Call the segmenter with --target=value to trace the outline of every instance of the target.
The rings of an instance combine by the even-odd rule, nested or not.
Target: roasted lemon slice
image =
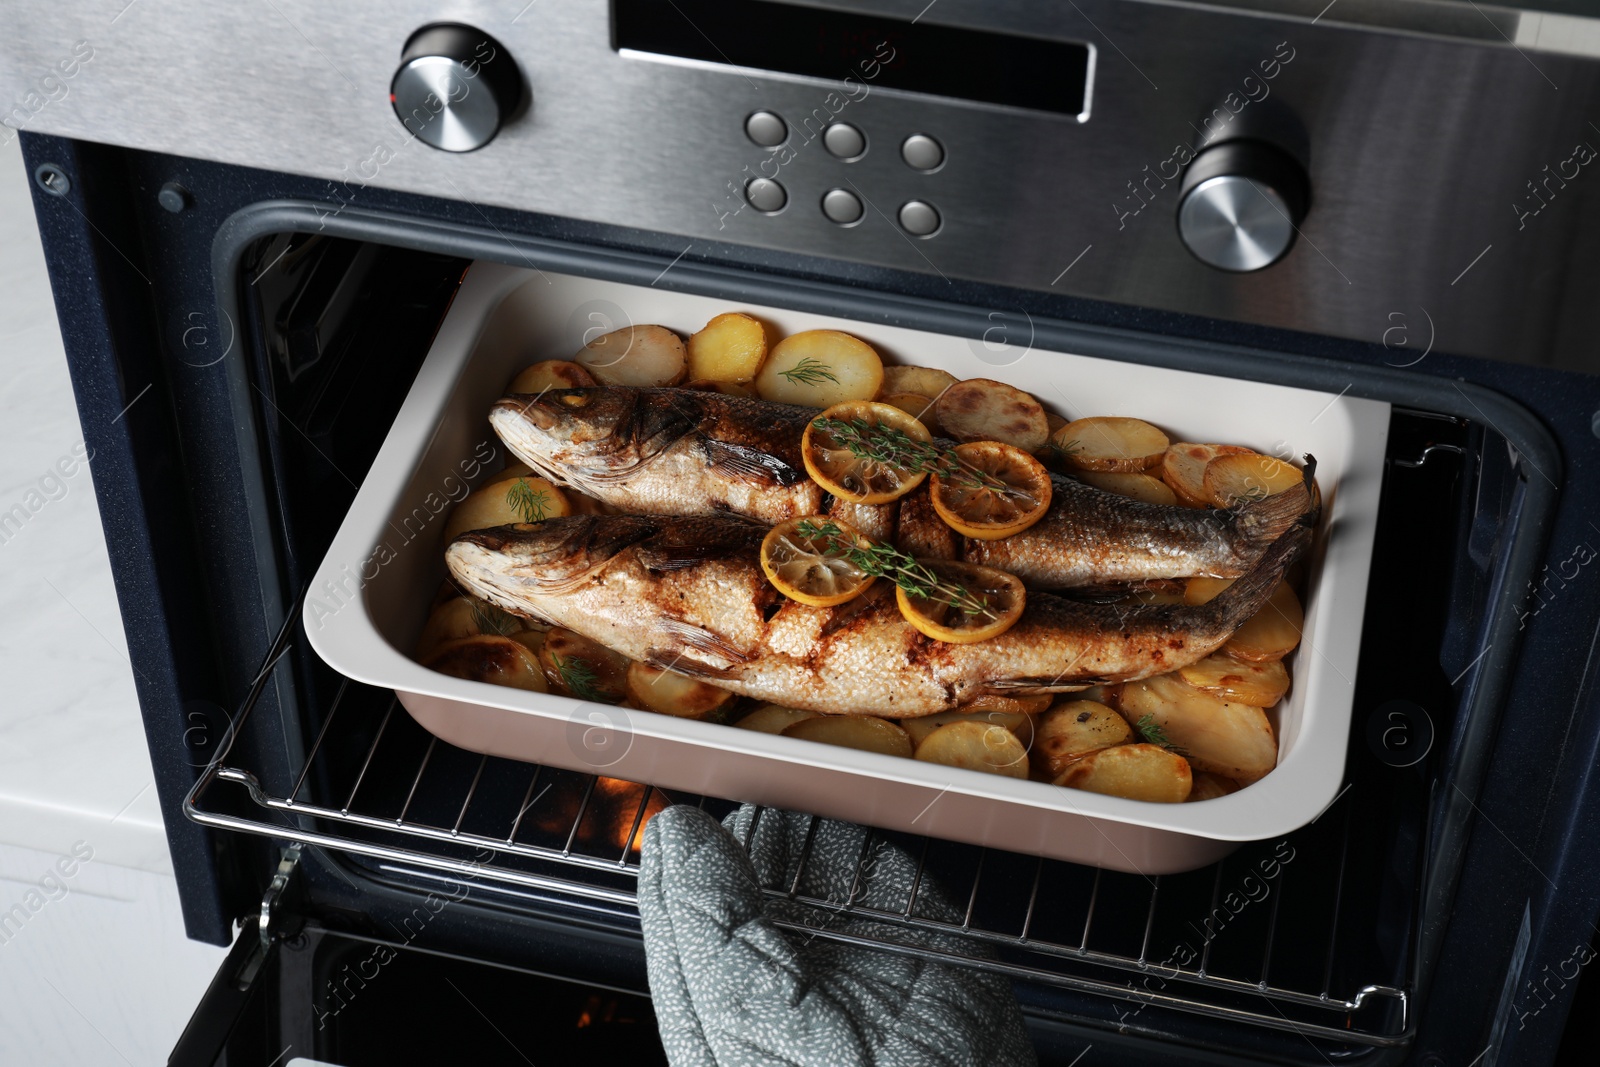
[[[897,604],[904,618],[919,631],[933,639],[953,643],[974,643],[998,636],[1010,628],[1021,615],[1025,605],[1025,590],[1021,581],[1008,573],[976,564],[931,559],[917,561],[932,580],[921,583],[922,593],[909,593],[904,583],[897,586]]]
[[[1000,539],[1026,530],[1044,516],[1053,493],[1048,473],[1040,462],[1016,446],[992,441],[980,441],[957,445],[953,451],[954,462],[933,476],[930,498],[937,513],[951,528],[968,537],[987,540]]]
[[[802,457],[807,471],[821,486],[838,498],[857,504],[883,504],[898,498],[916,488],[939,458],[927,429],[915,416],[893,405],[866,401],[849,401],[831,406],[809,424],[802,438]]]
[[[816,516],[786,521],[768,532],[761,545],[760,560],[763,570],[773,585],[786,596],[803,604],[820,607],[830,607],[850,600],[864,592],[875,580],[847,557],[848,546],[870,548],[870,542],[851,526],[838,520]]]

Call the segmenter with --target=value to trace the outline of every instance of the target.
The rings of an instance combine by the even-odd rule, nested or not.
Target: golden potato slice
[[[909,758],[914,750],[906,732],[894,723],[879,718],[867,716],[824,715],[810,718],[791,724],[782,731],[783,735],[856,749]]]
[[[434,651],[424,664],[431,669],[450,676],[539,692],[547,691],[546,680],[533,653],[516,641],[501,635],[476,635],[449,642]]]
[[[1027,749],[1009,729],[990,723],[967,721],[951,723],[933,730],[916,746],[915,759],[948,766],[1025,779],[1028,775]]]
[[[1187,579],[1184,594],[1184,602],[1191,605],[1204,605],[1231,585],[1237,579],[1199,576]]]
[[[673,716],[701,720],[720,721],[736,695],[684,674],[635,661],[627,667],[626,685],[628,692],[637,705],[645,709]]]
[[[688,342],[688,376],[693,379],[703,379],[717,382],[744,383],[753,380],[767,354],[766,328],[757,320],[741,313],[724,313],[714,317],[702,329],[691,336]]]
[[[611,515],[618,514],[617,510],[610,505],[593,497],[569,489],[562,491],[570,509],[569,514],[582,515]]]
[[[536,656],[544,644],[547,634],[547,630],[533,629],[522,629],[507,636],[525,647]]]
[[[1119,706],[1121,686],[1118,682],[1093,686],[1069,695],[1068,699],[1093,701],[1115,709]]]
[[[1294,465],[1272,457],[1253,453],[1234,454],[1217,456],[1208,463],[1202,476],[1202,486],[1206,500],[1217,508],[1231,508],[1283,492],[1301,484],[1303,480],[1302,470]]]
[[[1280,659],[1298,645],[1304,623],[1303,609],[1292,588],[1285,582],[1280,582],[1264,606],[1235,631],[1223,648],[1223,652],[1244,660],[1260,662]]]
[[[548,390],[589,387],[597,386],[597,380],[582,366],[574,362],[563,360],[545,360],[530,365],[513,378],[506,390],[507,394],[538,394]]]
[[[544,642],[538,653],[538,661],[553,691],[585,700],[601,703],[618,703],[628,694],[627,676],[630,663],[629,659],[575,632],[562,628],[553,628],[545,636]]]
[[[1240,789],[1240,784],[1235,780],[1208,772],[1194,772],[1193,777],[1193,785],[1187,800],[1193,802],[1214,799],[1236,792]]]
[[[914,745],[918,744],[936,729],[955,723],[970,722],[997,726],[1012,732],[1025,747],[1031,744],[1034,733],[1034,720],[1031,714],[997,709],[991,710],[968,711],[965,706],[959,710],[897,721],[911,738]]]
[[[445,526],[444,538],[447,543],[466,531],[490,528],[515,523],[534,522],[570,514],[571,508],[562,492],[545,479],[533,476],[496,481],[471,493],[454,508]]]
[[[961,442],[991,440],[1010,444],[1030,453],[1042,449],[1048,440],[1048,425],[1043,408],[1032,395],[1001,382],[981,378],[961,381],[945,390],[936,403],[936,416],[945,433]]]
[[[724,382],[705,379],[698,379],[684,383],[682,388],[700,391],[715,392],[723,395],[750,398],[758,397],[754,384],[746,382]]]
[[[1145,740],[1163,740],[1176,750],[1181,751],[1195,769],[1208,771],[1245,781],[1255,781],[1273,769],[1277,758],[1277,743],[1267,717],[1261,708],[1225,701],[1186,684],[1177,675],[1167,674],[1124,684],[1120,712]]]
[[[1280,660],[1246,662],[1224,654],[1213,654],[1205,659],[1180,669],[1179,674],[1186,683],[1228,701],[1266,708],[1275,705],[1289,691],[1290,677]]]
[[[1171,444],[1161,460],[1161,478],[1172,488],[1180,503],[1193,507],[1206,507],[1211,503],[1202,484],[1206,465],[1219,456],[1234,454],[1251,454],[1251,450],[1236,446],[1188,443]]]
[[[532,476],[534,473],[531,467],[519,461],[508,463],[504,469],[489,476],[485,484],[518,478]]]
[[[1048,693],[1023,696],[1013,696],[990,693],[981,695],[964,704],[957,710],[961,713],[975,713],[981,711],[992,711],[1029,716],[1037,715],[1047,710],[1054,701],[1054,696]]]
[[[790,335],[774,346],[755,379],[757,393],[764,400],[824,409],[849,400],[869,400],[879,394],[883,376],[883,366],[877,353],[870,345],[848,334],[832,330],[811,330]]]
[[[600,384],[639,387],[657,387],[674,385],[684,380],[687,364],[685,344],[674,332],[658,325],[643,325],[622,328],[595,338],[574,356],[574,360],[583,366]]]
[[[446,643],[481,634],[513,636],[528,628],[529,622],[475,597],[459,596],[442,603],[431,613],[418,643],[417,659],[422,662]]]
[[[1160,464],[1169,446],[1168,438],[1160,429],[1140,419],[1113,416],[1084,418],[1068,423],[1051,437],[1052,448],[1069,466],[1082,470],[1126,472],[1138,472]]]
[[[932,436],[942,436],[943,432],[938,422],[934,399],[918,393],[901,392],[881,394],[876,402],[892,405],[917,418]]]
[[[816,717],[816,713],[786,707],[774,704],[765,704],[739,719],[734,725],[738,728],[773,734],[781,734],[788,727],[803,720]]]
[[[889,365],[884,367],[884,376],[881,388],[881,395],[904,393],[914,393],[934,400],[959,381],[955,376],[945,371],[926,367]]]
[[[1108,706],[1088,700],[1073,700],[1058,705],[1039,717],[1032,755],[1036,766],[1052,778],[1063,772],[1070,763],[1094,751],[1136,741],[1133,731],[1124,718]]]
[[[1136,800],[1165,803],[1181,803],[1187,799],[1192,789],[1192,775],[1190,765],[1184,758],[1157,745],[1141,743],[1109,747],[1092,752],[1069,764],[1054,781],[1055,785]]]
[[[1077,470],[1073,473],[1081,481],[1101,490],[1147,503],[1172,506],[1177,503],[1176,495],[1166,483],[1148,474],[1110,471]]]

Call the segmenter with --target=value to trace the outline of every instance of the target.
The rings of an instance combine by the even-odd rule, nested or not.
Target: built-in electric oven
[[[1038,349],[1386,400],[1391,411],[1343,792],[1314,822],[1198,871],[1148,878],[887,831],[964,909],[959,923],[839,902],[867,927],[798,926],[1012,980],[1043,1062],[1545,1064],[1588,1039],[1568,1010],[1586,981],[1600,899],[1596,638],[1600,381],[1593,377],[1600,253],[1593,25],[1582,17],[1452,4],[1217,6],[1090,0],[1062,5],[698,0],[389,5],[359,12],[288,1],[242,10],[149,0],[121,7],[15,6],[0,66],[30,173],[190,937],[235,946],[173,1056],[174,1064],[429,1062],[473,1050],[488,1062],[659,1061],[634,898],[641,824],[665,802],[727,812],[740,797],[701,797],[463,751],[429,736],[385,690],[339,676],[308,645],[298,606],[473,263],[480,261],[951,334],[998,367]],[[956,935],[908,947],[905,929]]]

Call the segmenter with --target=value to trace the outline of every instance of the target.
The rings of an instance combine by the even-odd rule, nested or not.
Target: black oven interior
[[[1064,1061],[1099,1040],[1122,1062],[1251,1055],[1269,1063],[1402,1059],[1427,1003],[1444,895],[1428,879],[1450,839],[1439,797],[1482,740],[1461,729],[1462,681],[1488,652],[1479,638],[1505,548],[1526,516],[1512,449],[1485,423],[1416,406],[1395,406],[1348,758],[1348,788],[1316,822],[1280,841],[1253,844],[1204,871],[1149,879],[895,834],[932,877],[968,903],[960,965],[995,968],[1013,977],[1039,1041]],[[467,753],[430,738],[385,692],[344,679],[319,662],[291,621],[267,655],[190,812],[209,825],[304,842],[298,874],[321,901],[312,928],[269,952],[266,972],[318,966],[326,946],[386,941],[399,953],[471,951],[476,959],[516,967],[530,939],[561,926],[608,939],[608,953],[568,948],[566,977],[642,993],[642,952],[629,902],[640,823],[663,802],[696,802],[722,812],[728,803]],[[470,260],[459,256],[301,231],[259,236],[239,256],[239,340],[247,357],[286,604],[301,593],[385,435]],[[418,899],[467,885],[473,899],[414,932],[402,924]],[[334,1043],[336,986],[319,988],[306,1038]],[[885,926],[926,924],[911,899],[900,913],[875,915]]]

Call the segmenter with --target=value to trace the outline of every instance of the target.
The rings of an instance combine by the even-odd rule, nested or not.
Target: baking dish
[[[1338,795],[1342,777],[1389,417],[1385,402],[959,337],[479,261],[472,267],[319,570],[303,607],[306,632],[319,655],[347,677],[393,689],[410,714],[434,735],[460,748],[968,842],[1148,875],[1188,870],[1209,864],[1244,842],[1280,836],[1312,820]],[[892,362],[942,367],[960,378],[991,377],[1017,385],[1066,417],[1129,415],[1147,419],[1186,440],[1236,442],[1278,455],[1315,454],[1324,502],[1323,530],[1310,561],[1304,637],[1290,664],[1294,688],[1273,712],[1280,763],[1265,779],[1232,795],[1196,804],[1157,805],[448,677],[424,668],[409,657],[443,573],[442,534],[450,504],[502,463],[505,452],[485,421],[489,406],[515,371],[537,359],[566,357],[601,332],[628,324],[661,323],[685,335],[729,309],[751,313],[783,333],[830,327],[860,336]]]

